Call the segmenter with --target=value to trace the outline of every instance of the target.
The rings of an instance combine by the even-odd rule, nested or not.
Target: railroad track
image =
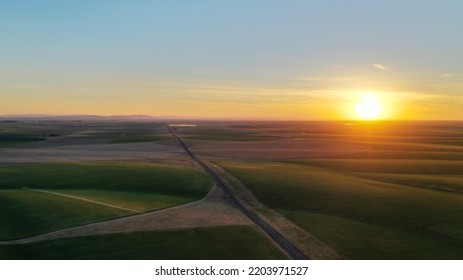
[[[177,139],[182,147],[192,159],[202,167],[214,180],[217,186],[221,188],[230,201],[234,203],[242,213],[246,216],[266,234],[283,250],[293,259],[298,260],[307,260],[308,258],[295,246],[289,241],[279,232],[276,229],[266,222],[252,210],[243,204],[231,190],[226,185],[220,176],[209,167],[190,150],[179,136],[175,132],[171,127],[168,127],[169,133]]]

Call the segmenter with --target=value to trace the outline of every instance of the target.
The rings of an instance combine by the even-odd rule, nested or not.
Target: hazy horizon
[[[168,120],[191,121],[215,121],[219,122],[223,121],[266,122],[264,121],[273,122],[351,122],[368,124],[369,123],[394,122],[462,122],[463,119],[385,119],[371,120],[349,119],[332,119],[286,118],[276,118],[240,117],[203,117],[181,116],[148,115],[143,114],[119,115],[77,114],[6,114],[4,115],[0,115],[0,119],[6,120],[10,119],[12,120],[25,118],[34,119],[60,119],[67,120],[77,118],[86,118],[109,119],[132,120]]]
[[[175,1],[100,1],[96,2],[47,0],[41,1],[3,2],[0,6],[0,33],[2,40],[0,59],[0,115],[46,114],[54,115],[145,115],[211,119],[312,120],[345,120],[368,119],[403,120],[463,120],[463,52],[463,37],[458,35],[463,24],[463,2],[450,0],[409,2],[399,1],[244,1],[222,2],[204,0],[191,2]],[[364,93],[374,96],[362,100]]]

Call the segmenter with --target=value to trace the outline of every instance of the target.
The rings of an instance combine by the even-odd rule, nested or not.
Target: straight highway
[[[254,223],[277,244],[284,251],[293,259],[298,260],[304,260],[308,259],[300,250],[289,241],[279,232],[276,229],[266,222],[252,210],[241,202],[235,194],[229,189],[220,176],[209,167],[190,150],[182,139],[176,133],[171,127],[168,127],[170,134],[177,139],[182,147],[190,157],[206,171],[214,180],[217,186],[221,188],[230,201],[234,203],[245,216],[246,216]]]

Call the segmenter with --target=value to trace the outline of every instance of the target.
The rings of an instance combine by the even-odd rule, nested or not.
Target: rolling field
[[[463,256],[461,246],[457,246],[452,242],[431,238],[417,234],[387,226],[383,226],[344,217],[314,213],[303,211],[282,211],[285,215],[323,240],[330,245],[335,247],[338,251],[348,258],[367,260],[374,259],[427,259],[431,260],[438,259],[455,259],[460,260]]]
[[[135,121],[81,120],[29,120],[25,119],[20,121],[10,122],[6,121],[0,122],[0,145],[3,143],[11,143],[15,142],[18,144],[58,139],[75,139],[79,140],[88,139],[103,139],[110,143],[126,143],[149,142],[170,139],[169,135],[165,134],[164,124],[159,122]]]
[[[458,192],[463,193],[463,175],[425,175],[417,174],[377,173],[356,173],[356,175],[361,177],[368,178],[379,181],[394,183],[412,186],[422,187],[441,190]]]
[[[408,258],[416,259],[427,258],[451,259],[463,257],[463,200],[463,195],[454,193],[382,182],[323,168],[311,166],[307,163],[269,162],[223,162],[219,164],[241,179],[264,204],[281,212],[307,230],[315,234],[322,240],[332,245],[349,258],[383,259]],[[384,246],[388,242],[394,246]],[[354,243],[353,238],[361,240]],[[447,251],[441,248],[453,248]]]
[[[231,128],[242,134],[273,138],[266,141],[226,141],[192,142],[192,149],[222,167],[242,181],[263,204],[278,211],[341,253],[344,257],[358,259],[463,259],[463,191],[463,126],[458,122],[257,122],[243,125],[231,123],[216,127],[212,135],[230,135]],[[196,134],[193,127],[184,131],[184,138]]]
[[[138,163],[134,162],[105,162],[101,163],[34,164],[0,167],[0,220],[2,225],[0,229],[0,238],[4,240],[21,238],[60,229],[158,209],[176,205],[200,199],[206,194],[211,185],[211,181],[207,175],[195,169],[171,164]]]
[[[200,228],[187,230],[147,232],[121,234],[117,234],[72,238],[49,241],[25,245],[0,245],[0,259],[47,259],[51,260],[82,259],[92,260],[99,259],[109,260],[116,259],[124,259],[138,260],[143,259],[154,260],[158,259],[165,260],[189,259],[196,260],[223,259],[286,259],[286,256],[279,251],[252,226],[227,226],[223,227]]]
[[[31,135],[26,135],[6,134],[0,134],[0,147],[6,147],[14,145],[38,142],[47,140],[45,138],[30,136]]]
[[[463,162],[454,160],[427,160],[419,159],[415,160],[405,159],[400,160],[384,159],[354,159],[344,159],[340,160],[319,160],[301,161],[300,163],[310,166],[324,168],[324,169],[360,177],[388,183],[392,183],[448,191],[459,192],[463,192]]]
[[[461,175],[463,171],[463,161],[437,160],[412,160],[402,159],[398,160],[382,159],[331,159],[329,160],[321,160],[299,161],[301,163],[305,165],[323,168],[327,170],[331,170],[343,172],[383,173],[410,174],[452,175]]]
[[[75,226],[114,218],[133,214],[131,212],[77,200],[54,195],[50,195],[38,192],[15,190],[0,190],[0,219],[1,223],[0,232],[0,240],[6,240],[17,239]]]
[[[227,122],[195,121],[196,126],[174,127],[176,132],[199,158],[216,164],[241,180],[263,205],[259,213],[271,213],[265,207],[272,208],[303,229],[337,251],[341,257],[352,259],[463,259],[463,126],[457,122]],[[110,220],[182,204],[204,198],[213,182],[209,175],[192,167],[185,152],[168,133],[168,123],[155,122],[95,121],[46,121],[42,122],[0,122],[0,187],[0,240],[12,240],[91,223]],[[153,232],[95,235],[45,241],[24,245],[0,245],[0,258],[13,259],[248,259],[286,258],[253,227],[232,225],[206,228],[189,224],[193,228],[180,230],[164,230]],[[181,207],[173,212],[202,221],[217,209],[232,213],[219,193],[212,201],[192,208]],[[170,217],[161,211],[158,217]],[[67,250],[55,250],[57,246]]]
[[[36,164],[16,166],[6,166],[0,168],[0,189],[5,189],[26,187],[30,188],[47,189],[65,188],[78,189],[121,190],[126,190],[149,193],[154,192],[169,195],[176,195],[195,198],[201,198],[205,193],[210,185],[210,181],[206,174],[194,169],[172,164],[129,162],[102,162],[100,163],[77,163],[55,164]]]
[[[110,141],[111,144],[128,143],[148,142],[152,142],[170,139],[170,137],[168,136],[159,135],[155,136],[143,135],[133,135],[129,136],[119,136],[115,138]]]
[[[251,130],[241,129],[236,127],[220,126],[210,124],[205,126],[199,126],[191,128],[182,128],[181,131],[186,134],[184,139],[196,140],[219,141],[258,141],[271,140],[279,137],[274,136],[267,136],[261,135]]]

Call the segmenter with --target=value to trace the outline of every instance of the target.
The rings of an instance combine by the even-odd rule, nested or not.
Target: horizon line
[[[0,115],[0,119],[17,118],[43,119],[50,118],[58,119],[63,118],[81,118],[120,119],[143,120],[153,119],[168,120],[180,120],[203,121],[295,121],[293,122],[302,121],[310,121],[333,122],[352,122],[367,123],[390,122],[456,122],[463,121],[463,119],[383,119],[371,120],[349,119],[333,119],[287,118],[260,118],[244,117],[240,118],[234,117],[206,117],[184,116],[158,116],[142,114],[120,115],[109,115],[87,114],[6,114]]]

